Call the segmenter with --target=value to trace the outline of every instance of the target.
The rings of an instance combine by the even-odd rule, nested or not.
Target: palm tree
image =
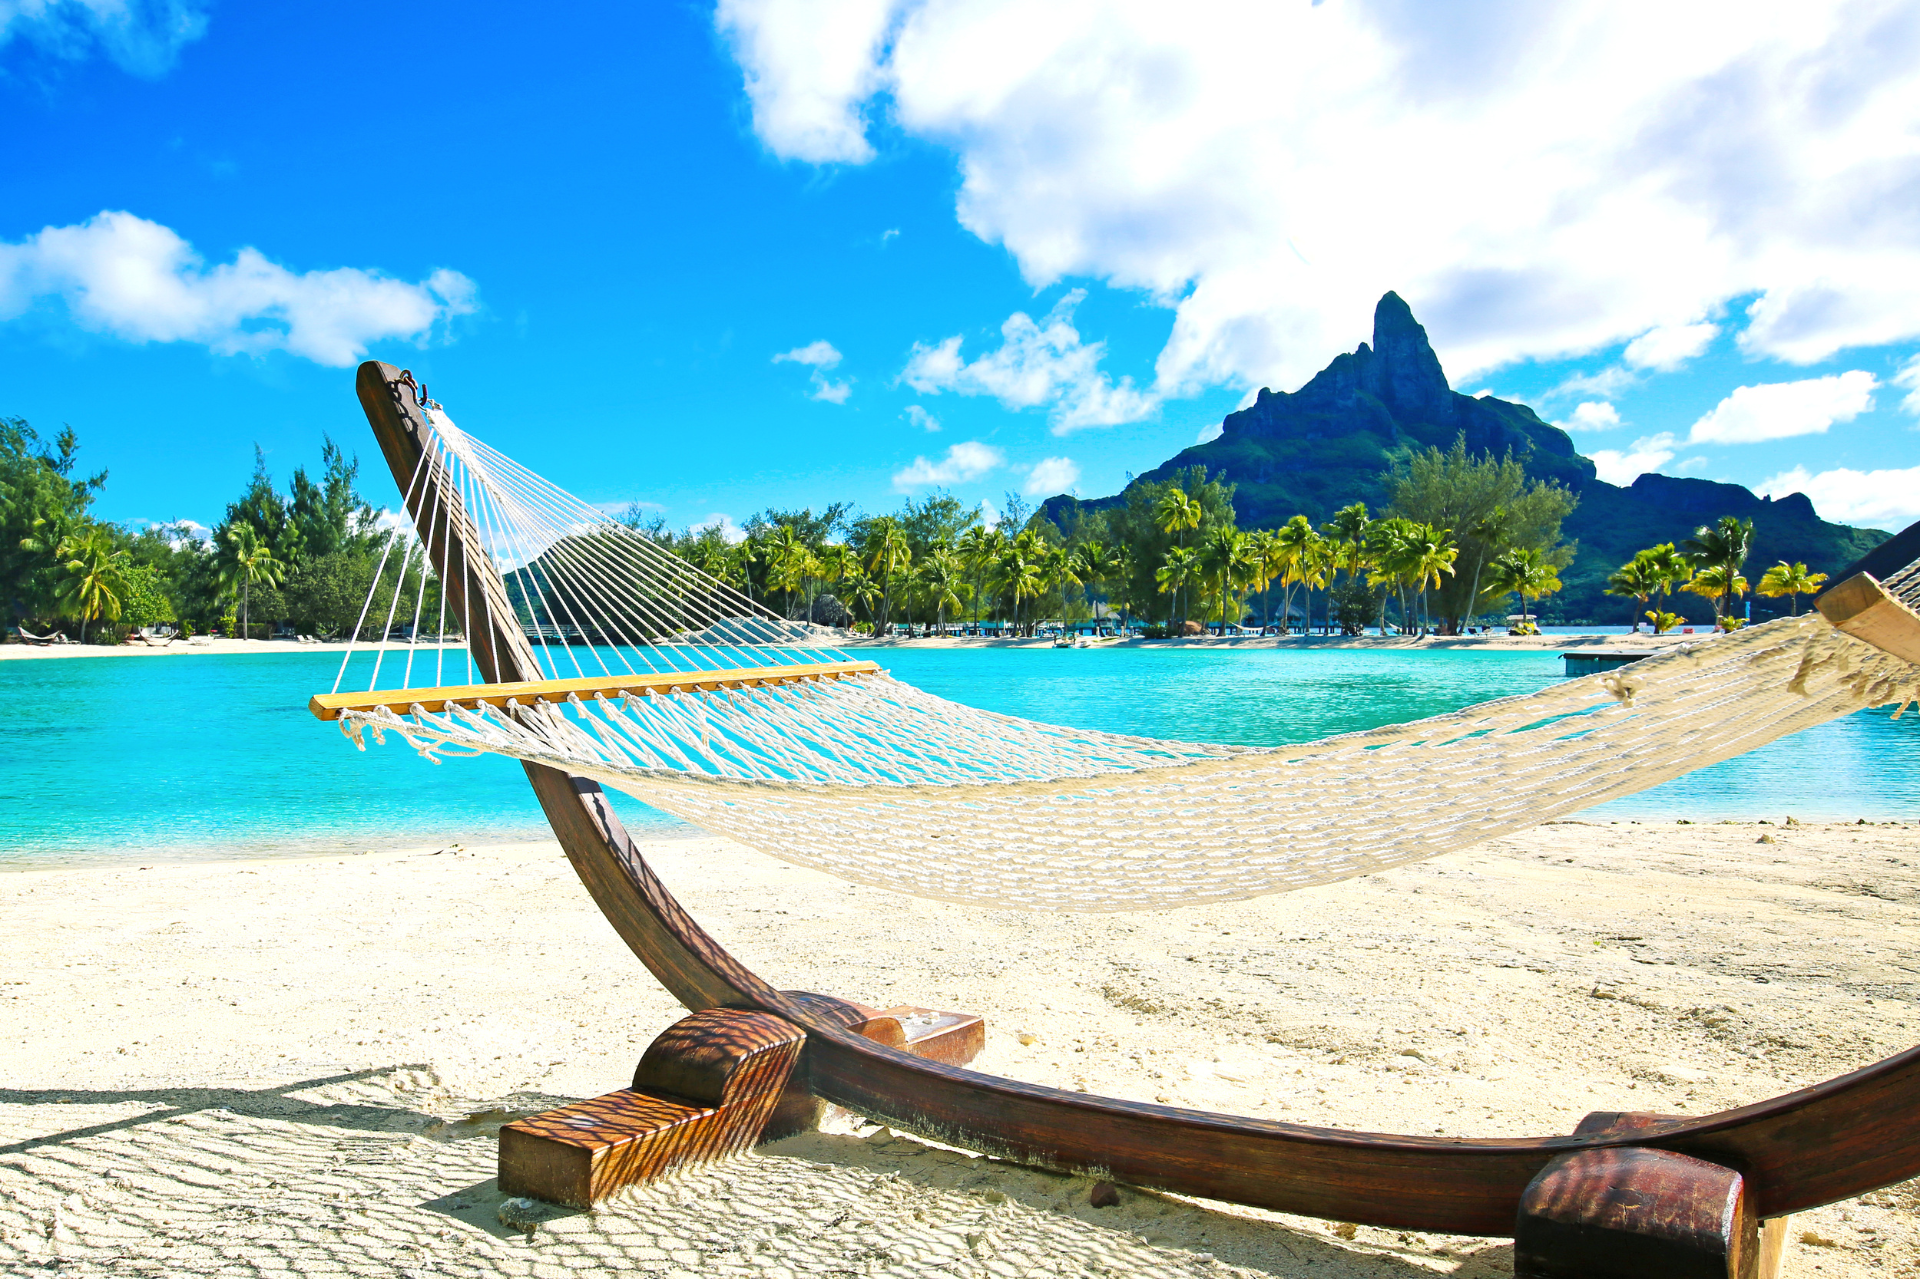
[[[856,560],[853,566],[841,580],[845,600],[851,605],[858,605],[866,609],[874,617],[873,605],[884,597],[881,587],[861,568]]]
[[[996,531],[975,523],[961,534],[955,549],[961,564],[970,577],[974,627],[978,628],[981,597],[985,595],[984,587],[987,574],[997,560],[1005,536]]]
[[[1156,520],[1162,531],[1171,535],[1177,533],[1179,537],[1178,547],[1186,548],[1186,532],[1198,529],[1204,518],[1204,510],[1198,500],[1182,490],[1173,489],[1161,496],[1156,508]],[[1175,603],[1179,608],[1182,620],[1185,620],[1184,598],[1178,596]]]
[[[997,563],[999,584],[1012,597],[1014,605],[1013,626],[1016,634],[1021,634],[1020,607],[1023,601],[1037,597],[1045,590],[1045,579],[1041,558],[1043,553],[1032,530],[1023,530],[1008,542]]]
[[[791,617],[794,591],[805,584],[817,569],[811,549],[800,537],[792,525],[783,523],[769,531],[763,543],[768,569],[767,582],[770,588],[783,589],[786,594],[785,616]]]
[[[1752,520],[1723,515],[1713,526],[1700,526],[1683,544],[1683,549],[1694,567],[1696,580],[1709,569],[1715,570],[1711,579],[1720,584],[1720,594],[1712,597],[1717,625],[1725,626],[1726,615],[1731,611],[1733,597],[1746,587],[1740,573],[1752,549],[1754,529]],[[1708,591],[1689,584],[1688,589],[1704,596]],[[1740,585],[1737,592],[1733,586],[1737,579]]]
[[[1821,573],[1808,573],[1806,565],[1802,562],[1789,563],[1783,560],[1765,572],[1757,589],[1758,594],[1776,598],[1782,595],[1791,596],[1792,616],[1797,616],[1797,598],[1799,594],[1813,594],[1827,579],[1828,575]]]
[[[1390,517],[1369,522],[1362,532],[1364,558],[1370,568],[1367,581],[1370,587],[1390,587],[1400,600],[1402,631],[1411,630],[1404,592],[1412,579],[1411,557],[1417,525],[1403,517]],[[1388,593],[1382,592],[1378,622],[1381,637],[1385,638]]]
[[[958,609],[963,603],[960,593],[966,591],[966,584],[959,561],[952,551],[942,546],[937,546],[915,571],[915,579],[937,616],[937,624],[941,635],[945,635],[945,619],[948,608]]]
[[[1160,593],[1178,596],[1198,571],[1197,556],[1185,547],[1174,547],[1169,549],[1162,565],[1155,573],[1155,581]]]
[[[1692,561],[1671,543],[1662,543],[1639,552],[1634,559],[1645,562],[1650,577],[1660,590],[1663,604],[1670,599],[1673,588],[1690,580],[1694,572]]]
[[[1060,590],[1062,599],[1063,626],[1065,622],[1065,603],[1068,587],[1083,585],[1077,571],[1077,558],[1063,545],[1053,545],[1045,548],[1040,557],[1040,565],[1045,588]]]
[[[1290,619],[1292,587],[1296,582],[1305,584],[1311,575],[1314,545],[1318,536],[1305,516],[1296,514],[1274,535],[1274,554],[1279,562],[1279,579],[1283,588],[1282,630],[1290,630]],[[1310,632],[1310,611],[1309,607],[1306,630]]]
[[[1197,564],[1204,581],[1211,578],[1219,606],[1219,617],[1222,636],[1227,622],[1227,607],[1230,600],[1230,582],[1237,573],[1244,569],[1246,558],[1245,536],[1235,529],[1222,525],[1211,529],[1198,548]]]
[[[1423,635],[1433,632],[1429,591],[1441,586],[1441,574],[1454,575],[1459,549],[1450,536],[1450,530],[1440,529],[1430,524],[1417,525],[1408,547],[1405,561],[1421,594]]]
[[[1523,624],[1530,615],[1530,601],[1560,590],[1562,586],[1556,568],[1536,549],[1513,549],[1502,555],[1488,567],[1493,571],[1495,587],[1504,593],[1514,593],[1520,595]]]
[[[1634,627],[1637,632],[1639,618],[1651,596],[1658,587],[1659,581],[1650,563],[1644,557],[1648,554],[1643,551],[1609,575],[1605,588],[1606,594],[1633,598],[1638,602],[1634,611]]]
[[[57,605],[64,613],[81,619],[81,643],[86,643],[86,627],[93,618],[116,619],[121,615],[128,592],[129,553],[114,546],[111,538],[105,530],[95,526],[80,533],[64,536],[59,543],[60,568],[64,579],[58,593]]]
[[[1365,534],[1371,522],[1364,503],[1356,502],[1337,511],[1320,531],[1340,548],[1334,567],[1346,567],[1350,582],[1357,574],[1365,559]]]
[[[1713,603],[1716,617],[1716,626],[1723,630],[1732,631],[1741,625],[1740,620],[1731,617],[1732,601],[1745,593],[1748,587],[1748,579],[1736,572],[1730,573],[1726,563],[1711,563],[1699,569],[1683,589],[1710,599]],[[1727,603],[1724,612],[1721,605],[1723,600]]]
[[[881,616],[876,625],[876,636],[891,624],[892,592],[896,577],[908,571],[912,564],[912,552],[904,531],[894,517],[882,516],[873,521],[869,534],[867,570],[874,574],[881,589]]]
[[[1081,544],[1074,552],[1074,573],[1078,582],[1082,585],[1090,619],[1095,613],[1094,592],[1111,579],[1117,567],[1117,558],[1109,545],[1097,540],[1089,540]]]
[[[249,524],[236,524],[228,528],[225,538],[229,548],[220,575],[222,586],[230,590],[237,585],[242,598],[241,639],[250,638],[250,588],[254,581],[277,587],[283,579],[286,566],[273,555],[272,550]]]

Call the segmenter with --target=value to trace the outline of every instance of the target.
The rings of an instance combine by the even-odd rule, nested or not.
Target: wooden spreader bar
[[[444,687],[370,691],[313,695],[308,708],[320,720],[335,720],[345,711],[368,711],[384,707],[404,716],[416,703],[429,711],[443,711],[449,704],[470,708],[483,704],[505,706],[510,699],[526,705],[537,701],[564,702],[570,695],[649,696],[667,692],[768,686],[877,673],[879,664],[869,661],[786,665],[740,669],[541,680]]]
[[[1912,663],[1920,664],[1920,616],[1898,599],[1889,594],[1871,574],[1862,571],[1845,579],[1819,597],[1816,603],[1818,609],[1835,627],[1883,651]]]

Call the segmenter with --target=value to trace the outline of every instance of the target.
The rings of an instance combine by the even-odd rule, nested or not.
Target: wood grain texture
[[[1516,1277],[1753,1277],[1759,1260],[1759,1230],[1742,1175],[1734,1169],[1678,1153],[1640,1146],[1573,1152],[1551,1160],[1525,1189],[1514,1226]]]
[[[715,1009],[696,1013],[664,1031],[643,1055],[631,1088],[511,1123],[501,1129],[498,1182],[502,1191],[587,1209],[621,1187],[647,1182],[681,1168],[720,1160],[744,1151],[760,1140],[797,1064],[806,1033],[783,1019],[760,1011]]]
[[[805,1065],[810,1089],[859,1114],[960,1146],[1035,1165],[1078,1171],[1134,1184],[1317,1216],[1393,1227],[1487,1235],[1508,1235],[1525,1188],[1550,1160],[1570,1152],[1637,1145],[1675,1151],[1743,1169],[1754,1214],[1771,1219],[1920,1175],[1920,1049],[1807,1089],[1714,1116],[1661,1122],[1629,1135],[1603,1133],[1520,1139],[1460,1140],[1364,1133],[1273,1122],[1091,1096],[1006,1080],[920,1057],[863,1036],[822,1005],[780,992],[741,965],[700,928],[648,866],[595,782],[529,763],[526,774],[567,856],[609,923],[661,984],[691,1010],[733,1006],[771,1011],[806,1030]],[[374,412],[397,397],[369,394],[368,383],[396,376],[390,367],[371,363],[361,368],[362,400],[404,492],[417,458],[386,435],[411,429],[403,411]],[[475,655],[489,681],[537,676],[517,629]],[[439,557],[452,539],[428,539]]]
[[[1873,576],[1864,572],[1854,574],[1817,598],[1816,607],[1835,627],[1883,651],[1911,663],[1920,664],[1920,615],[1886,592]]]
[[[383,707],[403,715],[416,703],[433,712],[441,712],[450,704],[469,708],[484,704],[503,708],[512,699],[524,705],[539,700],[564,703],[570,695],[646,696],[679,691],[758,687],[838,678],[880,671],[878,664],[866,661],[818,664],[797,664],[695,672],[533,680],[494,684],[323,694],[313,695],[308,708],[319,720],[336,720],[343,711],[366,711]]]

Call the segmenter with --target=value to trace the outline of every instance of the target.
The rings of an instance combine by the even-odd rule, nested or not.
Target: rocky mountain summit
[[[1426,334],[1403,299],[1389,291],[1375,307],[1373,341],[1340,356],[1293,394],[1261,389],[1253,405],[1226,416],[1220,437],[1191,447],[1133,481],[1162,481],[1195,464],[1236,486],[1235,511],[1242,528],[1276,527],[1298,512],[1319,525],[1341,506],[1360,500],[1377,513],[1390,501],[1392,470],[1428,447],[1448,448],[1462,435],[1471,454],[1514,454],[1530,477],[1564,484],[1580,499],[1563,532],[1579,548],[1564,578],[1566,589],[1542,608],[1547,620],[1626,622],[1632,603],[1604,595],[1605,576],[1644,545],[1683,539],[1697,526],[1725,514],[1753,519],[1757,531],[1750,579],[1780,559],[1804,561],[1814,570],[1834,573],[1886,539],[1888,534],[1822,521],[1804,494],[1762,499],[1743,486],[1647,473],[1625,488],[1598,479],[1593,462],[1578,453],[1570,436],[1523,404],[1453,391]],[[1060,495],[1044,507],[1058,521],[1078,500]],[[1124,494],[1084,503],[1097,510],[1122,501]],[[1709,619],[1711,610],[1701,603],[1689,612]]]

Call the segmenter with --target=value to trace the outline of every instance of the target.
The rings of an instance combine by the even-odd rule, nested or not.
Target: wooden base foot
[[[820,1017],[833,1019],[873,1041],[948,1065],[965,1066],[985,1047],[985,1022],[979,1015],[935,1011],[914,1006],[901,1006],[880,1010],[855,1002],[804,992],[790,991],[783,993]],[[802,1062],[765,1128],[764,1140],[771,1141],[820,1127],[828,1105],[811,1092],[806,1059],[803,1053]]]
[[[1687,1155],[1648,1147],[1618,1147],[1567,1153],[1548,1163],[1527,1187],[1518,1212],[1515,1233],[1515,1275],[1522,1277],[1756,1277],[1776,1275],[1785,1236],[1785,1218],[1762,1225],[1753,1214],[1745,1180],[1737,1170]],[[1672,1117],[1627,1113],[1594,1113],[1578,1127],[1582,1133],[1639,1129]]]
[[[757,1144],[817,1126],[825,1105],[809,1091],[803,1051],[806,1033],[780,1017],[758,1011],[714,1009],[680,1020],[655,1040],[640,1061],[632,1087],[508,1124],[500,1132],[498,1182],[502,1192],[586,1209],[625,1186],[648,1182],[681,1167],[724,1159]],[[965,1065],[984,1047],[985,1027],[980,1016],[904,1006],[883,1010],[807,993],[788,993],[876,1042],[952,1065]]]
[[[725,1158],[753,1146],[789,1083],[806,1035],[784,1019],[763,1012],[719,1009],[695,1014],[675,1024],[654,1041],[641,1061],[631,1088],[511,1123],[500,1131],[498,1180],[501,1191],[585,1209],[624,1186],[650,1181],[675,1169]]]

